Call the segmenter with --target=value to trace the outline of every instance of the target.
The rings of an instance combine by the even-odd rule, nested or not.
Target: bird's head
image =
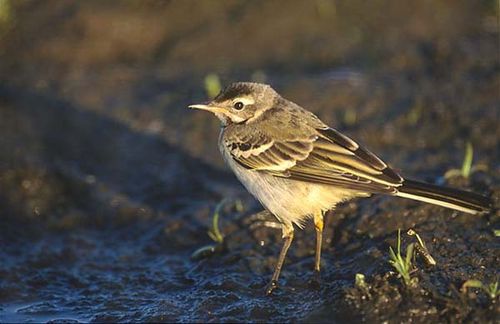
[[[249,123],[255,120],[264,112],[272,108],[279,96],[269,85],[257,83],[243,82],[237,82],[231,84],[220,92],[212,101],[206,104],[197,104],[188,106],[191,108],[205,110],[214,113],[221,121],[223,125],[228,125],[234,123]]]

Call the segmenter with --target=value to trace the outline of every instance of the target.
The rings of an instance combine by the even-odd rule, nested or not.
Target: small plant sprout
[[[418,233],[412,229],[407,230],[407,234],[411,236],[415,236],[418,244],[415,245],[415,249],[418,254],[422,256],[425,262],[428,266],[434,266],[437,264],[435,260],[431,255],[428,250],[424,242]]]
[[[365,275],[361,273],[356,273],[355,278],[355,287],[363,292],[363,294],[367,296],[368,298],[371,296],[370,292],[370,288],[366,282],[365,279]]]
[[[423,111],[423,105],[422,100],[421,98],[417,98],[416,102],[409,112],[407,116],[408,123],[411,125],[416,125],[420,119]]]
[[[221,232],[219,228],[219,224],[220,212],[227,200],[223,199],[216,207],[212,218],[212,227],[208,232],[209,237],[215,242],[221,244],[223,243],[224,239],[224,237]]]
[[[11,2],[10,0],[0,0],[0,33],[3,32],[3,27],[7,27],[9,23],[13,20],[13,12]]]
[[[489,168],[484,164],[472,165],[473,159],[473,147],[471,143],[467,141],[464,158],[461,169],[450,169],[444,174],[444,178],[447,179],[458,176],[462,176],[463,178],[468,179],[473,172],[480,171],[485,171]]]
[[[463,164],[462,162],[461,174],[464,178],[468,178],[470,176],[472,167],[473,155],[473,147],[471,143],[467,141],[466,146],[466,147]]]
[[[412,260],[414,253],[414,243],[412,243],[407,246],[405,258],[401,254],[401,231],[399,228],[398,231],[397,247],[396,251],[398,252],[394,252],[393,248],[389,247],[390,258],[389,262],[395,269],[402,278],[404,283],[406,287],[412,286],[414,282],[412,280],[410,274],[413,268]]]
[[[238,213],[242,213],[245,209],[245,207],[242,201],[243,200],[237,199],[234,204],[235,206],[235,208]]]
[[[464,294],[467,290],[467,288],[475,288],[483,290],[492,300],[496,299],[500,294],[499,285],[497,280],[494,282],[487,285],[482,282],[478,280],[468,280],[463,283],[461,290]]]
[[[355,124],[357,120],[357,111],[351,108],[349,109],[347,109],[344,111],[343,120],[346,125],[351,126]]]
[[[494,229],[493,231],[495,236],[498,237],[500,237],[500,229]]]
[[[217,74],[212,73],[205,76],[204,82],[205,90],[209,98],[214,98],[221,90],[221,85],[220,80]]]
[[[219,224],[220,216],[222,208],[228,200],[224,199],[220,202],[219,202],[215,208],[212,218],[212,226],[208,232],[208,236],[216,243],[204,246],[196,250],[191,256],[192,259],[195,260],[206,258],[211,256],[217,252],[221,250],[224,242],[224,236],[219,228]],[[235,207],[237,212],[241,212],[245,209],[240,199],[235,202]]]
[[[356,273],[355,278],[355,286],[362,289],[367,289],[367,284],[365,280],[365,275],[360,273]]]

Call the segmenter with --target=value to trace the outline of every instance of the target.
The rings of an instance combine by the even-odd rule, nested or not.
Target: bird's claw
[[[278,288],[278,284],[276,280],[272,280],[267,286],[266,289],[266,295],[268,296],[272,295],[273,291],[277,289]]]
[[[321,276],[319,271],[318,270],[314,270],[313,276],[310,280],[309,283],[310,287],[317,290],[320,289],[321,285]]]

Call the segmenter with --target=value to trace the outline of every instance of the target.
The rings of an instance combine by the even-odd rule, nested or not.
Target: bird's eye
[[[235,103],[234,103],[233,107],[235,108],[233,109],[240,110],[244,107],[244,104],[241,102],[237,102]]]

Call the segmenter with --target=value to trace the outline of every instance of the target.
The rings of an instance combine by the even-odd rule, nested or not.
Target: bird
[[[212,100],[207,103],[190,105],[189,108],[211,112],[221,121],[221,129],[218,144],[223,159],[246,189],[262,204],[266,211],[275,216],[281,226],[283,243],[271,280],[265,290],[269,296],[278,286],[278,279],[288,250],[294,238],[294,227],[301,229],[312,218],[316,234],[314,273],[319,278],[321,258],[321,249],[325,213],[333,209],[340,203],[359,197],[368,197],[374,194],[383,194],[421,201],[472,214],[488,212],[491,207],[489,198],[470,192],[435,185],[404,178],[376,155],[346,135],[322,122],[316,115],[295,103],[284,98],[269,85],[250,82],[235,82],[227,86]]]

